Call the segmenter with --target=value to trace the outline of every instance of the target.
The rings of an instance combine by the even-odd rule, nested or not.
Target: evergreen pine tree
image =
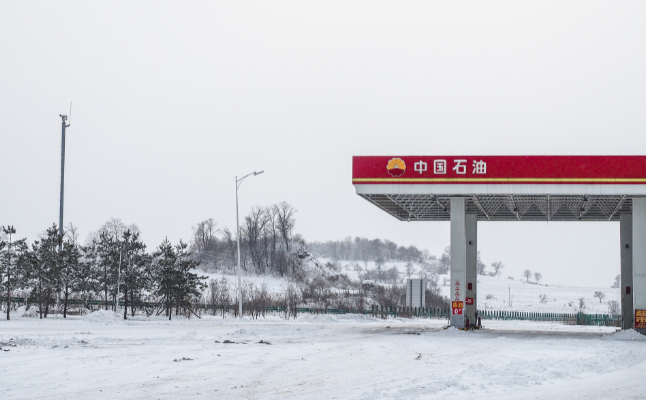
[[[171,243],[166,238],[153,254],[153,261],[152,274],[155,285],[154,290],[155,295],[161,300],[163,307],[162,311],[165,311],[170,321],[172,317],[173,296],[176,291],[176,286],[178,282],[178,277],[176,273],[175,265],[177,258]]]
[[[17,232],[13,226],[2,227],[2,231],[10,237],[8,242],[0,241],[0,293],[5,292],[7,296],[7,304],[6,319],[10,321],[11,300],[12,292],[23,287],[25,283],[25,276],[23,267],[22,256],[26,248],[25,239],[13,241],[13,235]]]
[[[31,301],[38,304],[40,318],[46,317],[49,311],[49,307],[53,302],[53,298],[57,290],[60,286],[59,277],[61,261],[58,246],[60,238],[55,224],[51,228],[47,229],[46,236],[39,241],[35,241],[32,245],[30,251],[26,253],[26,258],[28,286],[31,288],[30,297]]]
[[[76,292],[81,286],[82,279],[81,275],[82,269],[81,253],[79,246],[67,240],[63,245],[62,252],[60,255],[61,265],[60,263],[59,277],[60,289],[63,293],[64,299],[64,304],[63,317],[66,318],[69,298],[71,294]]]

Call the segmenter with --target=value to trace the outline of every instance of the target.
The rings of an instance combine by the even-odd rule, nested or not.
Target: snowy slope
[[[600,287],[577,287],[537,284],[531,278],[528,284],[524,278],[517,278],[511,279],[505,275],[503,269],[503,274],[496,277],[478,275],[478,283],[477,300],[479,309],[534,312],[570,313],[579,311],[579,298],[583,297],[585,304],[584,313],[608,313],[610,301],[620,301],[620,292],[618,288]],[[343,272],[353,279],[357,279],[366,269],[373,270],[376,265],[371,261],[366,264],[362,262],[338,262]],[[386,262],[382,268],[386,269],[396,267],[400,272],[402,279],[406,277],[406,262]],[[443,295],[449,297],[449,274],[438,275],[438,283],[441,287]],[[596,291],[602,291],[606,296],[601,302],[593,296]],[[415,271],[411,277],[416,278],[423,269],[420,265],[414,264]],[[541,302],[539,295],[547,295],[547,302]],[[357,263],[363,271],[354,271]],[[509,302],[511,295],[513,297],[510,306]],[[322,263],[330,260],[322,259]]]

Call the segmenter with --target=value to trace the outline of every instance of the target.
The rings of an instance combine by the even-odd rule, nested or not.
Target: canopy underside
[[[632,199],[626,195],[513,195],[509,194],[497,195],[441,195],[419,194],[358,194],[363,198],[400,220],[407,221],[450,221],[451,197],[464,197],[466,201],[466,212],[470,214],[477,214],[479,221],[618,221],[620,213],[632,213]]]

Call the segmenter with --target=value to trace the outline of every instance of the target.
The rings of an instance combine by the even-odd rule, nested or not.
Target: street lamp
[[[237,266],[236,271],[238,282],[238,292],[239,318],[242,318],[242,300],[240,266],[240,262],[241,258],[240,253],[240,234],[239,223],[238,200],[238,189],[244,179],[251,175],[255,176],[263,173],[265,171],[255,172],[248,174],[243,177],[238,179],[236,175],[236,213],[237,235]]]

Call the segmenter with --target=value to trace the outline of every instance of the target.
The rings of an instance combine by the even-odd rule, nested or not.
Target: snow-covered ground
[[[260,288],[264,285],[268,291],[274,293],[283,292],[287,286],[288,282],[287,279],[282,278],[269,275],[263,275],[243,274],[241,278],[243,285],[251,283]],[[207,282],[212,279],[219,280],[225,278],[228,284],[233,285],[237,284],[237,279],[236,275],[219,272],[206,272],[199,270],[195,272],[202,276],[207,276]]]
[[[523,279],[510,279],[505,276],[492,277],[488,276],[478,276],[478,289],[477,293],[479,309],[510,310],[516,311],[537,312],[571,313],[579,311],[579,298],[584,298],[585,305],[582,311],[586,313],[609,313],[608,301],[614,301],[620,302],[620,292],[619,288],[599,287],[575,287],[556,285],[548,285],[528,283]],[[604,293],[606,297],[601,301],[593,296],[596,291]],[[449,286],[443,286],[443,295],[449,296]],[[547,295],[546,302],[541,302],[539,295]],[[448,279],[448,275],[443,275],[439,284],[442,284],[444,278]],[[510,295],[512,303],[509,307],[509,299]]]
[[[488,321],[483,331],[465,332],[444,328],[445,320],[379,320],[361,316],[305,316],[288,321],[274,317],[263,320],[242,320],[214,318],[165,320],[160,318],[123,321],[113,313],[101,311],[83,317],[38,319],[18,317],[10,321],[0,321],[0,342],[5,351],[0,351],[0,399],[7,399],[124,399],[136,398],[175,399],[179,398],[258,399],[365,399],[388,398],[400,399],[481,398],[511,399],[526,398],[574,399],[643,398],[641,383],[646,375],[646,337],[631,331],[616,333],[614,328],[564,325],[551,323],[508,321]]]

